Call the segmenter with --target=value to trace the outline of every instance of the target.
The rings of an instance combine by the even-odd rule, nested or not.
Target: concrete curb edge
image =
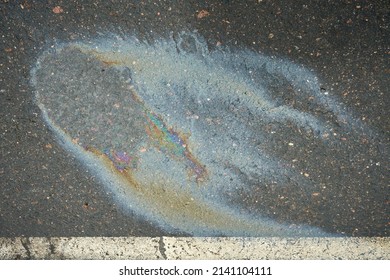
[[[325,259],[329,260],[344,259],[356,260],[383,259],[390,259],[390,238],[386,237],[364,238],[231,238],[157,237],[153,238],[147,237],[29,237],[0,238],[0,259],[7,260],[22,259],[49,260],[73,259],[82,260],[130,259],[144,260],[173,259],[185,260],[192,259],[261,259],[282,260],[303,259],[314,260]]]

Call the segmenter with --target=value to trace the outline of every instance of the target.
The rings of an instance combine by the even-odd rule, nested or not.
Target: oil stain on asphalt
[[[338,187],[334,182],[341,181],[346,172],[352,172],[357,178],[365,176],[357,171],[342,171],[363,139],[374,143],[379,138],[378,133],[358,118],[330,92],[321,87],[321,81],[312,70],[281,58],[266,56],[244,49],[221,47],[210,50],[202,37],[194,32],[183,32],[167,39],[156,39],[153,43],[142,41],[132,36],[124,38],[111,34],[93,41],[65,42],[53,46],[42,53],[31,73],[31,82],[35,90],[35,99],[45,121],[61,144],[101,180],[112,193],[124,212],[132,212],[173,234],[180,232],[201,236],[320,236],[334,235],[316,227],[272,219],[263,204],[263,195],[267,194],[275,204],[283,203],[284,193],[293,193],[304,204],[321,198],[322,193]],[[334,153],[340,153],[339,161],[333,161]],[[382,160],[378,152],[377,165]]]

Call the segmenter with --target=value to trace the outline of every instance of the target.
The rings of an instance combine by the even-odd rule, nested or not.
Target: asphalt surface
[[[30,82],[30,72],[42,51],[59,42],[84,41],[109,33],[125,36],[130,34],[149,41],[184,31],[197,31],[207,42],[211,49],[220,44],[232,48],[245,48],[265,55],[282,57],[313,70],[322,81],[321,89],[339,98],[375,135],[366,135],[364,130],[340,137],[347,153],[336,150],[324,150],[328,155],[323,165],[319,164],[314,170],[324,169],[329,178],[323,182],[327,191],[315,192],[303,202],[301,193],[290,189],[267,190],[253,194],[244,193],[237,198],[245,200],[245,205],[252,205],[249,210],[258,211],[277,221],[288,223],[301,223],[319,227],[328,232],[350,236],[388,236],[389,214],[388,168],[389,130],[390,125],[388,116],[389,100],[389,16],[390,6],[387,1],[297,1],[265,1],[157,1],[153,3],[142,1],[6,1],[0,2],[0,117],[1,156],[0,162],[0,236],[158,236],[171,234],[134,214],[124,213],[98,179],[86,169],[58,143],[42,119],[40,110],[34,102],[33,88]],[[250,198],[262,201],[261,207],[254,210]],[[301,158],[310,158],[309,151],[301,150]],[[280,202],[280,197],[289,199]]]

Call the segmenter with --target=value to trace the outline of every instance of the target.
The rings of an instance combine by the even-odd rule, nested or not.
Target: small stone
[[[211,14],[206,10],[202,10],[197,14],[197,18],[200,19],[208,16]]]
[[[59,6],[57,6],[52,9],[53,13],[58,14],[63,13],[63,9]]]

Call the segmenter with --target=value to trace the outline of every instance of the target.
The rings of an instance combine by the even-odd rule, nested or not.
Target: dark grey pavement
[[[313,70],[321,80],[321,90],[337,97],[367,127],[375,131],[374,135],[355,132],[340,137],[342,148],[321,150],[323,164],[310,157],[310,151],[317,148],[308,146],[297,152],[315,172],[327,174],[327,178],[319,182],[327,187],[320,192],[316,191],[304,199],[302,193],[286,188],[266,190],[253,194],[243,193],[238,199],[243,198],[248,205],[256,205],[250,199],[263,201],[255,210],[279,222],[316,226],[327,232],[349,236],[389,236],[389,110],[390,4],[386,1],[226,1],[1,1],[0,9],[0,237],[25,236],[159,236],[171,234],[134,214],[124,213],[96,177],[87,170],[55,140],[53,134],[43,122],[41,112],[34,102],[33,88],[30,82],[30,71],[43,51],[60,42],[88,41],[104,34],[135,35],[148,41],[185,31],[196,31],[205,38],[211,49],[220,45],[236,49],[244,48],[269,56],[282,57]],[[284,152],[276,141],[275,149],[281,156]]]

